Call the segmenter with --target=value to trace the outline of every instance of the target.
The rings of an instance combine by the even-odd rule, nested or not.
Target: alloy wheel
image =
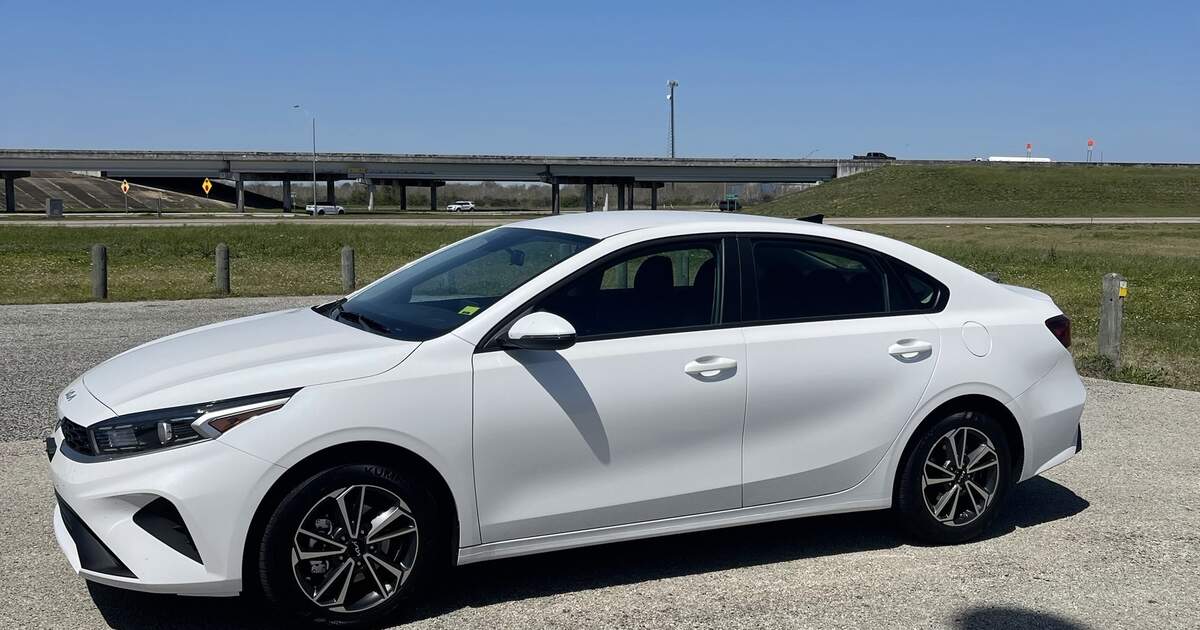
[[[971,427],[958,427],[942,435],[931,448],[923,467],[922,488],[925,504],[933,518],[943,525],[957,527],[968,525],[984,514],[995,497],[999,482],[999,458],[992,442],[984,432]]]
[[[334,612],[355,613],[375,607],[396,595],[410,575],[418,548],[417,523],[408,505],[393,492],[375,485],[359,484],[335,490],[321,498],[309,509],[293,536],[292,567],[298,586],[313,603]]]

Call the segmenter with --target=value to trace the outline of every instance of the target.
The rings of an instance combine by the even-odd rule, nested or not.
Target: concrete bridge
[[[552,211],[559,211],[559,187],[563,184],[583,184],[587,190],[584,197],[590,205],[592,185],[605,184],[618,186],[618,209],[632,207],[634,188],[651,189],[651,207],[657,206],[657,190],[669,182],[754,182],[799,183],[824,181],[881,165],[882,161],[810,159],[686,158],[429,155],[342,153],[310,153],[264,152],[48,150],[0,149],[0,170],[5,182],[6,211],[15,211],[13,180],[41,171],[80,171],[152,187],[198,195],[203,178],[232,181],[239,212],[246,206],[245,181],[283,182],[283,206],[290,211],[292,182],[324,181],[327,202],[335,203],[335,184],[343,180],[364,180],[371,194],[376,184],[430,188],[431,209],[437,210],[437,189],[448,181],[496,181],[543,182],[551,185]]]
[[[517,156],[333,153],[185,151],[139,151],[0,149],[0,170],[5,186],[6,211],[15,211],[15,180],[39,171],[77,171],[197,196],[204,178],[233,182],[230,190],[218,191],[231,196],[239,211],[244,211],[247,199],[244,181],[277,181],[283,183],[283,208],[291,210],[291,182],[325,181],[327,202],[335,203],[335,184],[343,180],[365,181],[372,202],[375,184],[401,186],[401,209],[405,209],[404,187],[429,187],[431,210],[438,210],[437,189],[448,181],[490,181],[543,182],[551,185],[551,208],[558,213],[561,184],[584,184],[585,210],[592,211],[593,184],[617,185],[618,209],[633,208],[634,188],[650,189],[650,208],[657,207],[657,190],[669,182],[748,183],[803,183],[825,181],[892,164],[925,165],[973,164],[969,161],[935,160],[889,160]],[[1199,166],[1194,164],[1125,164],[1121,166]],[[1084,164],[1060,162],[1028,166],[1047,167]]]

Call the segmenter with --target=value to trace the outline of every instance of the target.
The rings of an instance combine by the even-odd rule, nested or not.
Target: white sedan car
[[[46,443],[58,505],[53,519],[57,540],[75,570],[89,580],[144,591],[209,595],[258,591],[281,610],[318,622],[351,625],[381,623],[446,566],[579,546],[812,515],[892,508],[914,536],[944,544],[971,540],[986,530],[1013,486],[1069,459],[1082,448],[1079,424],[1085,393],[1069,352],[1070,322],[1042,292],[995,283],[935,255],[883,236],[804,222],[738,215],[672,212],[622,212],[554,216],[496,228],[438,250],[338,301],[215,324],[163,338],[109,359],[70,384],[58,399],[59,425]]]
[[[345,208],[342,206],[334,204],[323,203],[319,204],[310,204],[306,206],[306,212],[311,215],[315,216],[332,215],[340,215],[345,214]]]

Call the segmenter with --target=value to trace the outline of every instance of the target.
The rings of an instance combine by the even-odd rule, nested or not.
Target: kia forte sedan
[[[915,537],[944,544],[972,540],[987,528],[1013,486],[1069,459],[1082,448],[1079,424],[1085,393],[1068,351],[1071,323],[1044,293],[995,283],[938,256],[882,236],[799,221],[711,213],[621,212],[548,217],[500,227],[449,245],[331,303],[238,319],[165,337],[115,356],[71,383],[58,400],[60,422],[46,443],[58,502],[53,521],[57,540],[75,570],[89,580],[137,590],[198,595],[259,594],[282,611],[331,625],[379,624],[451,565],[623,540],[829,513],[890,509]]]

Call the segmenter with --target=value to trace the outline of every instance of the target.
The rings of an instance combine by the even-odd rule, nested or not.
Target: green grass
[[[976,270],[999,272],[1003,282],[1036,288],[1049,293],[1073,320],[1074,352],[1082,373],[1105,378],[1200,390],[1200,226],[978,226],[874,226],[871,230],[908,241]],[[77,228],[0,225],[0,304],[85,301],[89,298],[89,247],[100,242],[109,246],[110,294],[112,300],[175,299],[213,296],[214,248],[219,241],[230,244],[234,296],[326,294],[340,293],[339,249],[347,244],[356,248],[359,282],[367,282],[438,246],[480,231],[480,227],[335,226],[248,225],[234,226],[149,228]],[[1107,272],[1119,272],[1129,280],[1130,294],[1126,304],[1124,366],[1115,371],[1095,355],[1101,278]]]
[[[85,301],[90,298],[90,245],[104,243],[108,250],[110,300],[181,299],[214,296],[215,248],[220,241],[230,245],[232,295],[241,296],[324,294],[340,292],[340,248],[346,244],[355,248],[358,282],[366,283],[439,246],[478,232],[481,228],[450,226],[339,226],[237,225],[204,227],[124,227],[92,228],[25,226],[0,226],[0,304]]]
[[[959,216],[999,217],[1195,216],[1200,216],[1200,168],[1168,167],[1064,167],[1052,166],[979,164],[950,166],[891,166],[839,179],[747,209],[752,213],[782,216],[800,216],[815,213],[844,217]]]

